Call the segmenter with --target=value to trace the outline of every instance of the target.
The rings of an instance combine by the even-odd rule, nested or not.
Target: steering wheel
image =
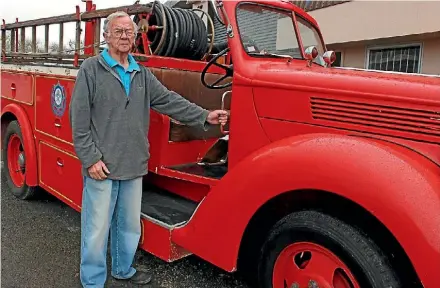
[[[232,81],[229,82],[221,85],[215,85],[217,84],[228,77],[232,77],[233,75],[233,65],[226,65],[220,64],[216,62],[220,57],[227,53],[230,49],[229,47],[220,52],[213,58],[211,59],[203,70],[201,76],[201,81],[204,86],[211,89],[221,89],[232,86]],[[205,76],[207,71],[212,65],[215,65],[225,70],[226,74],[211,84],[207,84],[205,80]]]

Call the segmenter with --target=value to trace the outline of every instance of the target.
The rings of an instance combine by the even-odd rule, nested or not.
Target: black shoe
[[[123,280],[128,281],[133,284],[138,285],[142,285],[150,283],[152,279],[152,276],[146,272],[141,271],[137,270],[134,275],[130,278],[126,279],[123,279]],[[121,279],[114,278],[117,280],[121,280]]]

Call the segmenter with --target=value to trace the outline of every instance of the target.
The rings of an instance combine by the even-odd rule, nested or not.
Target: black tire
[[[272,277],[276,260],[284,248],[292,244],[299,242],[305,242],[317,244],[332,252],[335,255],[346,265],[358,283],[363,288],[397,288],[401,286],[386,257],[372,240],[353,227],[348,225],[341,221],[328,215],[315,211],[299,211],[291,214],[280,220],[272,229],[267,240],[262,248],[258,268],[258,282],[261,288],[278,288],[272,286],[273,281]],[[313,258],[312,252],[310,257],[310,264]],[[292,283],[287,283],[287,287],[291,287]]]
[[[36,198],[37,194],[37,187],[31,187],[26,184],[26,181],[21,187],[17,187],[12,180],[8,164],[8,144],[10,139],[13,135],[17,135],[19,138],[21,143],[23,143],[23,138],[19,124],[17,121],[11,121],[7,127],[3,141],[2,157],[4,165],[4,177],[9,189],[15,197],[24,200],[28,200]],[[23,146],[25,158],[26,160],[26,155],[27,151],[25,151]]]

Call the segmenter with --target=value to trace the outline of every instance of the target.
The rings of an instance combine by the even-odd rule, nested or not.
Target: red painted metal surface
[[[168,177],[183,180],[189,181],[193,183],[202,184],[200,185],[215,186],[219,181],[219,180],[207,177],[206,177],[195,175],[190,174],[166,168],[161,168],[158,172],[159,175],[168,176]]]
[[[161,259],[165,261],[170,262],[183,258],[191,254],[191,253],[171,242],[171,229],[164,227],[145,218],[141,218],[142,235],[139,246],[144,250]]]
[[[33,104],[33,92],[34,76],[27,73],[10,73],[6,71],[1,72],[2,77],[1,94],[3,98],[7,98],[19,102],[26,104]]]
[[[409,139],[392,137],[388,135],[381,135],[376,133],[360,132],[354,130],[348,131],[335,127],[331,127],[323,126],[302,122],[282,121],[274,119],[265,118],[261,118],[260,122],[270,141],[275,141],[280,140],[286,137],[314,133],[330,133],[338,135],[353,135],[370,139],[377,139],[405,147],[425,157],[440,166],[440,146],[434,143],[418,142],[419,141]]]
[[[333,253],[322,246],[313,243],[303,242],[293,244],[285,248],[278,257],[275,263],[273,281],[273,288],[296,287],[311,287],[308,285],[317,285],[312,287],[354,288],[361,287],[346,264]],[[294,286],[295,284],[300,286]]]
[[[228,155],[229,159],[228,168],[230,171],[248,155],[252,152],[257,150],[270,143],[266,133],[262,127],[255,109],[253,98],[252,88],[244,85],[238,87],[238,84],[235,84],[231,98],[231,111],[229,141],[229,148]],[[236,79],[240,77],[235,75]]]
[[[288,63],[285,59],[267,58],[253,58],[246,54],[238,36],[228,39],[234,65],[231,107],[228,173],[219,181],[169,170],[166,166],[199,161],[216,139],[174,143],[169,141],[170,119],[152,110],[149,134],[151,156],[147,180],[172,192],[201,203],[187,225],[177,228],[165,227],[148,218],[141,218],[143,232],[140,247],[167,261],[173,261],[192,253],[227,271],[235,270],[243,234],[250,220],[265,203],[283,193],[307,189],[314,189],[339,195],[363,207],[387,227],[403,248],[423,283],[427,287],[436,287],[438,280],[436,274],[440,269],[440,236],[438,232],[440,225],[440,136],[439,132],[440,78],[325,68],[314,64],[308,68],[306,61],[296,59]],[[26,183],[43,187],[77,211],[81,210],[82,180],[79,161],[75,156],[67,112],[75,77],[39,73],[19,73],[2,70],[2,115],[7,112],[16,116],[22,129],[24,148],[26,152]],[[150,55],[140,64],[150,67],[202,72],[207,62],[154,56]],[[314,249],[322,267],[346,267],[326,249],[305,245],[289,247],[289,251],[279,257],[281,262],[302,249]],[[59,83],[64,86],[66,94],[66,111],[61,116],[55,116],[51,103],[52,88]],[[317,27],[316,21],[290,3],[258,0],[253,2],[292,10]],[[236,1],[224,1],[224,5],[231,23],[234,35],[239,35],[235,17]],[[86,23],[86,45],[93,42],[93,23]],[[311,274],[320,276],[324,270],[311,266]],[[281,264],[275,275],[282,275],[288,266]],[[223,70],[214,66],[209,72],[223,74]],[[11,148],[10,152],[17,157],[17,151]],[[329,281],[327,276],[319,281]],[[91,9],[89,1],[86,10]]]
[[[73,79],[50,76],[36,76],[36,102],[35,106],[36,112],[35,122],[36,130],[42,133],[49,135],[55,139],[69,143],[73,143],[72,136],[72,131],[69,119],[69,105],[75,83]],[[59,114],[54,114],[53,101],[51,97],[54,89],[58,85],[62,85],[65,94],[64,105],[64,110],[55,111]]]
[[[188,179],[183,180],[175,178],[160,175],[153,173],[149,173],[146,177],[148,182],[152,184],[174,193],[192,201],[199,202],[209,193],[211,187],[208,185],[203,185],[186,180]]]
[[[1,105],[2,107],[2,118],[5,113],[13,115],[17,120],[20,126],[23,139],[23,144],[26,155],[26,184],[30,186],[38,186],[37,160],[37,155],[35,142],[34,137],[34,130],[31,125],[29,117],[28,119],[29,111],[33,108],[32,106],[22,105],[16,102],[11,101],[2,97]]]
[[[376,217],[393,233],[408,254],[424,283],[435,283],[435,271],[440,270],[440,236],[437,232],[440,225],[440,216],[436,211],[440,211],[440,188],[439,167],[422,156],[402,147],[379,141],[332,134],[308,134],[300,136],[284,138],[254,152],[238,164],[210,191],[190,223],[184,228],[174,230],[173,241],[205,259],[229,271],[234,271],[242,234],[250,219],[263,204],[281,193],[306,189],[332,192],[359,204]],[[223,247],[221,254],[216,253],[211,247]],[[228,237],[219,237],[220,231],[228,231]],[[203,239],[210,246],[199,245],[198,239]]]
[[[206,152],[217,139],[196,140],[188,142],[173,142],[169,141],[170,127],[170,118],[151,109],[149,136],[150,148],[149,170],[156,173],[161,166],[169,166],[187,163],[197,162],[203,157]]]
[[[321,67],[313,67],[316,69],[305,69],[304,65],[292,62],[291,67],[285,63],[266,65],[262,63],[257,74],[253,75],[254,95],[255,107],[260,118],[265,118],[306,123],[323,126],[330,126],[380,135],[387,135],[435,143],[440,143],[440,123],[438,115],[440,104],[440,78],[425,79],[421,76],[414,76],[411,85],[407,85],[408,76],[397,77],[384,74],[370,72],[372,77],[365,77],[363,73],[336,69],[332,70]],[[419,97],[420,90],[424,90],[424,97]],[[271,92],[270,106],[267,96]]]
[[[57,197],[61,198],[64,202],[68,201],[70,206],[75,206],[78,210],[81,206],[83,181],[81,170],[81,165],[76,156],[62,150],[51,144],[40,142],[38,148],[39,159],[40,183],[49,188],[51,192],[55,193]],[[65,180],[69,178],[69,182]]]
[[[94,53],[94,49],[93,45],[95,40],[95,33],[94,33],[97,21],[98,20],[94,19],[85,23],[85,27],[84,46],[87,48],[84,48],[84,54],[91,55],[95,54]],[[97,5],[94,5],[92,0],[87,0],[86,3],[86,12],[90,11],[95,10],[96,6]]]

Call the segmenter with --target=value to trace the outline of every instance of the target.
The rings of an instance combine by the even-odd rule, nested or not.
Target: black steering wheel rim
[[[231,50],[228,46],[227,48],[221,51],[207,63],[201,74],[201,81],[204,86],[211,89],[223,89],[231,86],[232,85],[232,81],[229,82],[221,85],[215,85],[228,77],[232,77],[233,73],[233,66],[232,64],[227,66],[216,62],[219,58]],[[212,65],[215,65],[221,68],[226,71],[226,74],[220,78],[212,84],[210,84],[206,83],[205,78],[206,73],[208,70]]]

